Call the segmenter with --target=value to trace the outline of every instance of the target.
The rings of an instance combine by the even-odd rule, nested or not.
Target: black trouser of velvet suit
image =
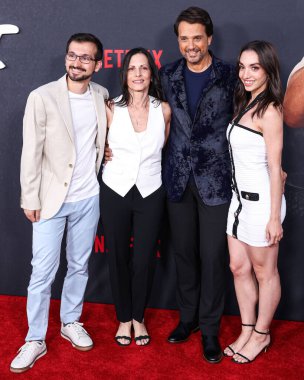
[[[218,335],[220,321],[224,307],[225,279],[225,270],[227,263],[227,247],[226,228],[229,203],[217,206],[209,206],[203,203],[193,181],[189,181],[181,202],[168,202],[168,209],[172,240],[177,271],[177,300],[180,312],[180,318],[182,322],[195,322],[198,318],[202,334],[207,335]]]
[[[142,322],[144,315],[144,311],[148,301],[152,285],[156,261],[156,251],[159,234],[165,203],[165,192],[162,186],[150,195],[144,198],[140,194],[136,186],[133,186],[129,192],[123,197],[112,190],[106,184],[101,183],[101,214],[105,235],[105,241],[109,251],[109,260],[110,278],[117,318],[121,322],[126,322],[134,319],[139,322]],[[132,258],[130,252],[130,240],[132,232],[132,226],[134,239],[133,244],[133,253]]]

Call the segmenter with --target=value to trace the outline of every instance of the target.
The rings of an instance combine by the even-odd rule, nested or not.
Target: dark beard
[[[80,77],[75,78],[68,73],[69,80],[70,78],[73,81],[79,82],[84,81],[91,78],[91,75],[84,75]]]

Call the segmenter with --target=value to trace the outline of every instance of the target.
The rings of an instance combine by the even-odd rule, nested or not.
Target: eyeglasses
[[[66,54],[66,59],[70,61],[76,61],[77,58],[79,58],[79,61],[84,64],[88,64],[92,61],[96,61],[98,60],[94,59],[87,55],[83,55],[79,56],[72,52],[70,52]]]

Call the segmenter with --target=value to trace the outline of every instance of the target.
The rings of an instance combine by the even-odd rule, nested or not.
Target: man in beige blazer
[[[33,366],[36,360],[46,354],[45,334],[47,330],[51,288],[59,265],[61,243],[65,227],[67,231],[67,241],[66,252],[68,267],[62,291],[60,316],[62,337],[70,341],[75,348],[84,351],[90,350],[93,346],[93,341],[79,320],[81,315],[84,295],[88,277],[88,262],[96,232],[99,216],[99,187],[97,176],[103,156],[106,130],[105,100],[108,96],[108,91],[101,86],[90,81],[93,73],[100,71],[103,49],[101,42],[91,34],[80,33],[72,36],[67,43],[65,62],[67,74],[57,81],[49,83],[33,91],[29,96],[25,111],[23,129],[23,145],[21,161],[21,205],[27,218],[33,223],[33,245],[32,274],[28,289],[27,312],[29,328],[25,344],[21,347],[10,368],[12,372],[24,372]]]

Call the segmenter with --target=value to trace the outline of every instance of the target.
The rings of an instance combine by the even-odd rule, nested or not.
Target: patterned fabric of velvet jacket
[[[163,163],[163,180],[169,201],[179,201],[182,197],[186,187],[192,170],[195,182],[200,195],[204,203],[211,206],[227,203],[231,197],[231,168],[226,133],[227,127],[232,118],[233,110],[233,95],[236,79],[236,72],[234,66],[225,63],[212,55],[212,69],[209,83],[202,93],[193,122],[189,115],[183,74],[186,61],[182,59],[161,68],[160,73],[165,96],[172,109],[170,135],[165,149]]]

